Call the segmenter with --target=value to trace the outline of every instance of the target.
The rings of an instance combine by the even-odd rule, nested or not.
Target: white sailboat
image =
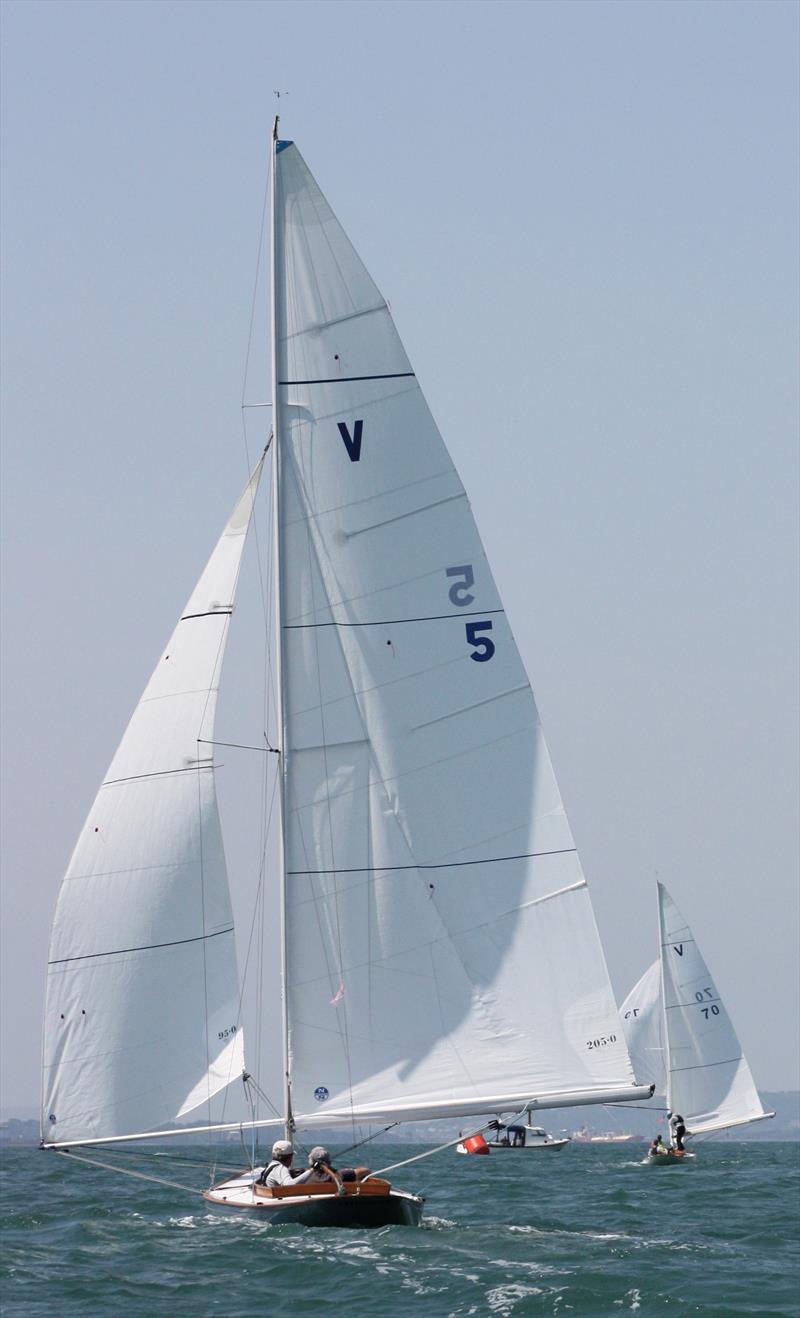
[[[656,1092],[666,1094],[669,1113],[682,1116],[688,1135],[708,1134],[775,1116],[764,1110],[734,1027],[689,927],[663,884],[658,883],[660,954],[630,992],[619,1010],[636,1077],[655,1086]],[[652,1160],[665,1163],[664,1153]]]
[[[276,1126],[290,1138],[295,1131],[621,1101],[649,1093],[635,1083],[583,875],[525,674],[464,492],[393,324],[388,308],[292,142],[279,140],[275,121],[271,188],[273,463],[281,857],[270,898],[282,931],[282,961],[274,992],[283,1023],[283,1085],[278,1120],[214,1121],[211,1099],[246,1077],[233,924],[215,790],[214,712],[240,561],[262,465],[257,466],[143,694],[85,824],[62,885],[53,923],[44,1025],[42,1143],[58,1150],[177,1134]],[[329,1188],[262,1194],[250,1170],[205,1192],[212,1203],[267,1212],[272,1220],[374,1224],[419,1221],[421,1200],[370,1180],[335,1196]]]

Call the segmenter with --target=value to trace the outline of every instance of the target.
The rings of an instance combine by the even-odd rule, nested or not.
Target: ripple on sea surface
[[[270,1226],[254,1215],[220,1212],[178,1190],[115,1176],[34,1150],[9,1150],[3,1159],[3,1312],[11,1318],[85,1314],[165,1315],[257,1313],[417,1315],[421,1318],[464,1318],[473,1315],[525,1318],[529,1315],[699,1315],[703,1318],[797,1314],[798,1269],[796,1218],[799,1178],[797,1145],[727,1143],[704,1145],[695,1166],[651,1171],[628,1146],[571,1148],[558,1155],[465,1159],[446,1153],[397,1174],[397,1183],[428,1195],[423,1228],[388,1227],[378,1231],[326,1231]],[[395,1145],[383,1151],[386,1161],[403,1156]]]

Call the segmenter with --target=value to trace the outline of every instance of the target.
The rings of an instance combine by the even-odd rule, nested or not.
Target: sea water
[[[696,1162],[681,1167],[651,1168],[644,1163],[646,1145],[569,1146],[561,1152],[505,1153],[466,1157],[444,1152],[391,1174],[395,1185],[426,1195],[424,1226],[349,1231],[268,1226],[257,1214],[214,1209],[195,1193],[82,1165],[51,1151],[12,1149],[2,1155],[2,1313],[9,1315],[115,1315],[306,1315],[456,1318],[469,1315],[682,1315],[797,1315],[800,1311],[797,1210],[800,1203],[800,1144],[715,1141],[698,1145]],[[208,1184],[207,1154],[183,1148],[178,1155],[128,1159],[125,1164],[192,1188]],[[420,1149],[372,1144],[368,1156],[376,1169]],[[230,1147],[219,1155],[227,1167],[238,1165]]]

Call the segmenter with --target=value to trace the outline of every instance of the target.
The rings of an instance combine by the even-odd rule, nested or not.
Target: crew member
[[[682,1152],[684,1151],[683,1139],[686,1133],[686,1128],[683,1117],[678,1114],[670,1114],[670,1128],[673,1147]]]
[[[300,1184],[316,1179],[313,1167],[303,1171],[293,1171],[292,1166],[294,1151],[290,1141],[284,1139],[275,1141],[272,1147],[272,1160],[263,1170],[258,1179],[259,1183],[271,1188],[284,1185],[295,1184]]]
[[[329,1151],[322,1146],[315,1146],[309,1154],[309,1164],[312,1174],[309,1179],[315,1182],[333,1181],[337,1186],[344,1182],[350,1182],[362,1179],[370,1174],[367,1167],[348,1168],[338,1171],[333,1167]]]

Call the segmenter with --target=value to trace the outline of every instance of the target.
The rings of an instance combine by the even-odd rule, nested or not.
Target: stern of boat
[[[339,1191],[326,1183],[292,1186],[264,1187],[247,1175],[219,1183],[204,1192],[205,1201],[223,1209],[258,1212],[269,1222],[280,1225],[290,1223],[315,1227],[341,1227],[374,1229],[388,1225],[420,1226],[425,1199],[408,1192],[393,1189],[389,1182],[377,1177],[359,1182],[345,1182]]]

